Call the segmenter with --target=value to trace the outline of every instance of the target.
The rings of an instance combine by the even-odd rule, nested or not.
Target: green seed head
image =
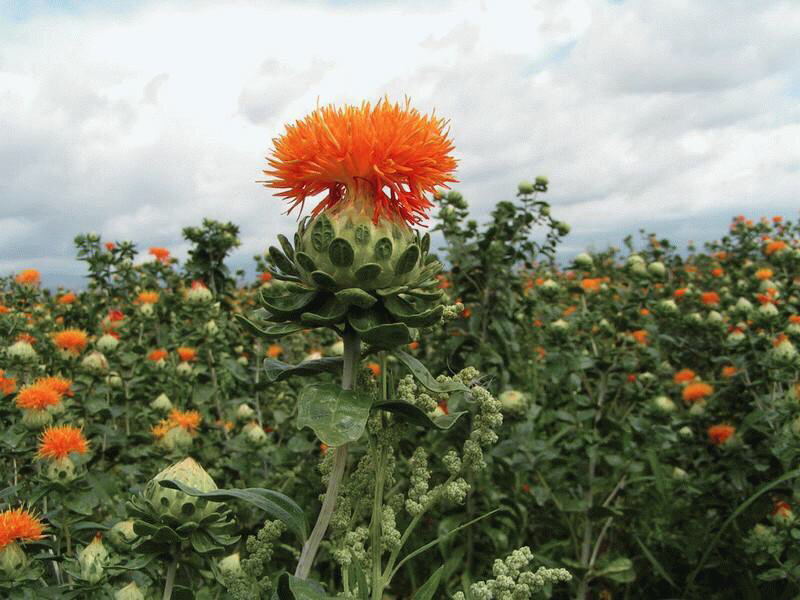
[[[24,551],[17,542],[12,541],[0,549],[0,573],[4,574],[7,579],[15,580],[20,576],[25,569],[28,563],[27,557]]]
[[[157,483],[162,480],[175,480],[203,492],[216,490],[217,486],[209,474],[195,461],[191,458],[187,458],[182,461],[164,469],[149,482],[145,489],[145,496],[160,514],[171,516],[183,522],[198,521],[214,511],[220,503],[210,502],[204,499],[190,496],[180,491],[166,488]]]

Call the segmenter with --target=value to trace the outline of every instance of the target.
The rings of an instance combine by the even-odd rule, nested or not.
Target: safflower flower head
[[[40,385],[48,387],[58,393],[61,397],[66,396],[71,398],[74,394],[71,390],[72,380],[59,376],[41,377],[35,381],[33,385]]]
[[[4,396],[9,395],[15,392],[17,388],[16,378],[10,377],[6,377],[4,370],[0,369],[0,396]]]
[[[684,368],[675,373],[673,377],[673,382],[677,384],[685,384],[693,380],[697,376],[693,370],[686,368]]]
[[[168,355],[167,350],[163,349],[154,349],[149,353],[147,357],[149,361],[156,362],[166,359]]]
[[[722,367],[722,376],[725,378],[729,378],[734,377],[738,372],[738,368],[732,365],[727,365]]]
[[[154,247],[149,247],[148,253],[153,256],[159,261],[163,263],[168,263],[170,259],[170,254],[169,250],[163,247]]]
[[[69,291],[58,298],[57,302],[61,305],[68,305],[72,304],[76,301],[77,297],[74,292]]]
[[[729,441],[735,433],[735,427],[727,424],[719,424],[710,426],[707,433],[710,441],[713,445],[718,446],[722,445]]]
[[[714,390],[710,384],[703,382],[696,382],[687,384],[682,391],[682,398],[686,404],[692,404],[703,400],[712,394]]]
[[[154,304],[158,302],[159,298],[159,294],[157,291],[147,290],[139,293],[136,299],[136,303],[141,304]]]
[[[648,332],[645,330],[638,330],[631,332],[631,336],[638,344],[647,345],[649,336]]]
[[[33,268],[28,268],[30,269],[25,269],[16,275],[15,279],[16,283],[26,285],[38,285],[41,279],[40,276],[39,271]]]
[[[189,432],[194,432],[199,426],[202,421],[202,417],[199,412],[195,410],[185,411],[181,411],[177,409],[172,409],[169,414],[167,421],[174,426],[178,426]]]
[[[177,353],[179,357],[181,362],[189,362],[194,360],[196,356],[196,350],[193,348],[180,346],[182,347],[177,348]]]
[[[710,306],[714,306],[720,304],[720,298],[717,292],[713,291],[703,292],[700,297],[701,301],[704,305]]]
[[[767,243],[764,248],[764,252],[767,256],[771,256],[775,254],[779,253],[787,249],[787,243],[781,240],[775,240]]]
[[[324,210],[336,212],[347,206],[370,216],[375,224],[383,218],[412,225],[422,221],[433,204],[424,196],[457,180],[452,175],[457,163],[451,155],[455,145],[448,139],[447,121],[432,115],[423,115],[410,107],[410,102],[392,104],[386,98],[373,105],[366,101],[359,106],[319,107],[303,119],[287,126],[284,135],[274,139],[274,151],[268,159],[269,169],[263,171],[271,180],[263,183],[268,187],[281,190],[277,195],[286,199],[290,204],[289,212],[298,206],[302,208],[307,198],[322,193],[327,195],[311,210],[314,217]]]
[[[79,428],[68,425],[47,427],[41,435],[37,457],[41,459],[53,459],[58,460],[67,458],[70,453],[85,454],[88,450],[88,443]]]
[[[85,331],[78,329],[67,329],[54,334],[53,338],[54,344],[63,351],[67,352],[73,355],[78,355],[86,348],[88,341],[88,336]]]
[[[755,271],[755,278],[760,281],[769,280],[773,275],[773,270],[769,268],[761,268]]]
[[[23,387],[18,393],[15,401],[18,408],[25,410],[41,411],[45,410],[49,407],[58,405],[61,401],[61,395],[49,386],[41,383],[36,383]]]
[[[0,513],[0,551],[13,542],[22,541],[35,541],[43,538],[44,526],[40,520],[29,511],[22,508],[8,509]]]

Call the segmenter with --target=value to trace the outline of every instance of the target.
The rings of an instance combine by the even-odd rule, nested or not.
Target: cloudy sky
[[[180,229],[209,217],[240,224],[243,244],[234,257],[234,266],[252,267],[251,256],[264,250],[278,232],[294,228],[294,218],[280,216],[284,206],[258,183],[273,137],[318,104],[410,97],[415,107],[449,118],[459,161],[458,186],[477,217],[486,215],[496,201],[512,198],[518,181],[547,174],[554,216],[573,225],[563,251],[605,247],[642,227],[681,242],[718,237],[734,214],[796,216],[800,184],[800,5],[797,1],[735,0],[700,2],[691,0],[385,1],[185,1],[0,1],[0,276],[35,266],[49,285],[78,285],[84,267],[74,259],[73,236],[91,230],[108,239],[166,246],[178,257],[186,256]]]

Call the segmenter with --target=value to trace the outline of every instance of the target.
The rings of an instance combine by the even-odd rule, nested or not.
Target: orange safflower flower
[[[155,362],[159,362],[157,361],[165,359],[168,355],[167,350],[163,349],[155,349],[150,352],[147,357],[149,361]]]
[[[708,292],[703,292],[700,297],[701,301],[704,305],[713,306],[719,304],[720,300],[718,293],[714,291]]]
[[[543,347],[539,346],[533,349],[536,353],[539,360],[543,360],[545,357],[547,353],[545,349]]]
[[[198,427],[202,421],[202,417],[199,412],[195,410],[185,411],[181,411],[173,408],[169,414],[168,419],[173,425],[182,427],[189,432],[194,432]]]
[[[725,270],[720,267],[718,267],[711,270],[712,277],[713,276],[718,278],[723,276],[724,275],[724,271]]]
[[[689,404],[697,402],[704,399],[713,393],[713,388],[710,384],[702,382],[697,382],[693,383],[690,383],[683,388],[682,397],[685,403]]]
[[[85,331],[77,329],[68,329],[54,334],[53,340],[56,346],[63,350],[75,355],[79,354],[86,346],[88,342],[88,336]]]
[[[64,305],[68,305],[73,303],[76,301],[77,297],[74,292],[70,291],[61,296],[57,299],[58,304]]]
[[[602,278],[585,278],[581,280],[581,285],[582,289],[586,292],[594,292],[599,290],[601,285],[603,281]]]
[[[673,383],[680,384],[687,383],[694,379],[696,375],[694,371],[687,368],[685,368],[678,371],[673,377]]]
[[[148,253],[153,256],[159,261],[163,263],[167,263],[170,258],[170,253],[168,249],[161,247],[149,247]]]
[[[383,216],[393,220],[403,220],[413,225],[425,218],[432,204],[424,195],[457,180],[452,175],[457,163],[450,154],[455,147],[448,138],[447,121],[433,116],[423,116],[406,101],[405,106],[383,99],[373,106],[366,102],[359,107],[351,106],[337,108],[332,105],[316,109],[304,119],[286,127],[285,133],[274,141],[274,150],[264,174],[271,178],[265,186],[283,190],[276,195],[286,198],[290,204],[289,211],[304,204],[306,198],[325,192],[326,196],[312,211],[313,217],[326,209],[353,205],[365,213],[371,212],[375,224]]]
[[[180,359],[180,360],[186,362],[190,362],[194,360],[196,356],[196,349],[189,347],[180,347],[176,349]]]
[[[634,338],[636,342],[643,345],[647,345],[649,336],[648,332],[645,330],[637,330],[630,333],[630,335]]]
[[[697,271],[697,267],[693,265],[686,265],[685,267],[685,271],[690,274],[695,274]]]
[[[79,428],[68,425],[46,427],[41,436],[37,457],[42,459],[46,458],[57,459],[62,459],[66,457],[71,453],[84,454],[88,451],[88,443]]]
[[[8,307],[1,304],[0,305],[0,314],[6,314],[12,311],[11,310],[9,307]]]
[[[4,370],[0,369],[0,395],[4,396],[13,393],[16,389],[16,379],[12,377],[6,377]]]
[[[267,350],[267,356],[274,359],[280,356],[283,352],[283,348],[278,344],[271,344]]]
[[[776,347],[782,343],[788,340],[788,336],[784,333],[781,333],[776,336],[772,341],[773,348],[774,347]]]
[[[723,251],[720,251],[714,254],[715,258],[716,258],[721,261],[726,259],[727,257],[727,252]]]
[[[72,381],[68,379],[58,376],[52,376],[48,377],[44,377],[37,379],[34,383],[34,385],[40,385],[48,387],[58,393],[60,397],[66,396],[71,397],[75,394],[71,390]]]
[[[439,282],[438,288],[441,289],[447,289],[451,287],[451,284],[447,277],[441,274],[436,276]]]
[[[260,280],[263,284],[264,283],[271,281],[273,277],[271,273],[269,272],[262,272],[260,275]]]
[[[44,527],[40,520],[31,513],[22,508],[8,509],[0,514],[0,551],[14,541],[35,541],[42,538]]]
[[[789,322],[792,324],[800,324],[800,315],[790,315],[789,318]]]
[[[727,365],[722,368],[722,376],[725,378],[730,378],[736,375],[738,371],[737,367],[731,365]]]
[[[36,285],[40,283],[40,276],[39,271],[33,268],[29,268],[22,271],[16,275],[15,280],[18,284]]]
[[[36,338],[28,333],[23,332],[18,334],[15,341],[22,341],[27,343],[31,345],[36,345]]]
[[[782,216],[773,216],[772,219],[773,223],[778,224],[782,222],[783,218]]]
[[[17,395],[16,400],[16,404],[20,409],[31,410],[43,410],[50,406],[54,406],[59,404],[61,400],[61,396],[54,390],[46,385],[38,384],[32,384],[22,388]]]
[[[367,367],[371,372],[374,377],[377,377],[381,375],[381,365],[375,362],[368,362]]]
[[[151,433],[157,440],[165,436],[173,426],[171,422],[166,419],[162,419],[159,423],[151,427]]]
[[[419,347],[419,342],[415,340],[408,344],[409,349],[414,350],[418,349]]]
[[[793,513],[791,506],[788,502],[781,500],[780,501],[776,501],[770,514],[774,517],[787,518],[791,517]]]
[[[577,306],[569,306],[564,309],[563,314],[564,317],[567,317],[571,315],[577,310]]]
[[[114,242],[110,242],[110,241],[105,243],[105,247],[108,252],[110,252],[114,250],[115,246]]]
[[[642,308],[641,310],[640,308],[640,315],[643,316],[649,316],[650,314],[650,310],[646,308]]]
[[[673,295],[675,299],[679,299],[681,298],[687,293],[688,289],[686,288],[680,288],[676,290],[675,290],[673,294]]]
[[[141,304],[155,304],[159,299],[159,293],[156,291],[144,291],[139,293],[135,301],[136,303]]]
[[[756,271],[755,274],[756,279],[761,280],[765,280],[770,279],[773,275],[772,269],[768,268],[761,268]]]
[[[767,256],[770,256],[778,252],[787,248],[787,243],[781,240],[776,240],[768,243],[764,246],[764,251]]]
[[[735,427],[725,424],[719,424],[709,427],[708,432],[709,439],[712,444],[718,446],[727,442],[735,432]]]
[[[468,307],[465,306],[462,311],[461,313],[461,317],[464,318],[469,318],[472,314],[472,308]]]

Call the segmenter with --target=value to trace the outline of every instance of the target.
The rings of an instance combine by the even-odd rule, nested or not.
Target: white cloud
[[[122,15],[90,10],[79,14],[39,12],[22,22],[0,24],[0,191],[3,207],[0,273],[35,265],[52,281],[83,271],[72,256],[71,240],[77,232],[95,230],[107,236],[186,251],[179,231],[207,216],[240,224],[244,243],[235,258],[240,265],[271,243],[276,233],[293,227],[294,219],[278,216],[284,206],[257,184],[274,136],[320,103],[409,96],[417,107],[448,117],[457,147],[459,186],[478,216],[486,214],[497,200],[512,197],[517,181],[545,173],[550,179],[554,214],[574,225],[569,247],[601,246],[641,227],[679,236],[721,234],[726,214],[792,211],[800,177],[800,69],[793,58],[800,54],[800,9],[795,2],[698,3],[687,0],[639,0],[612,4],[599,0],[325,4],[288,2],[149,3]]]

